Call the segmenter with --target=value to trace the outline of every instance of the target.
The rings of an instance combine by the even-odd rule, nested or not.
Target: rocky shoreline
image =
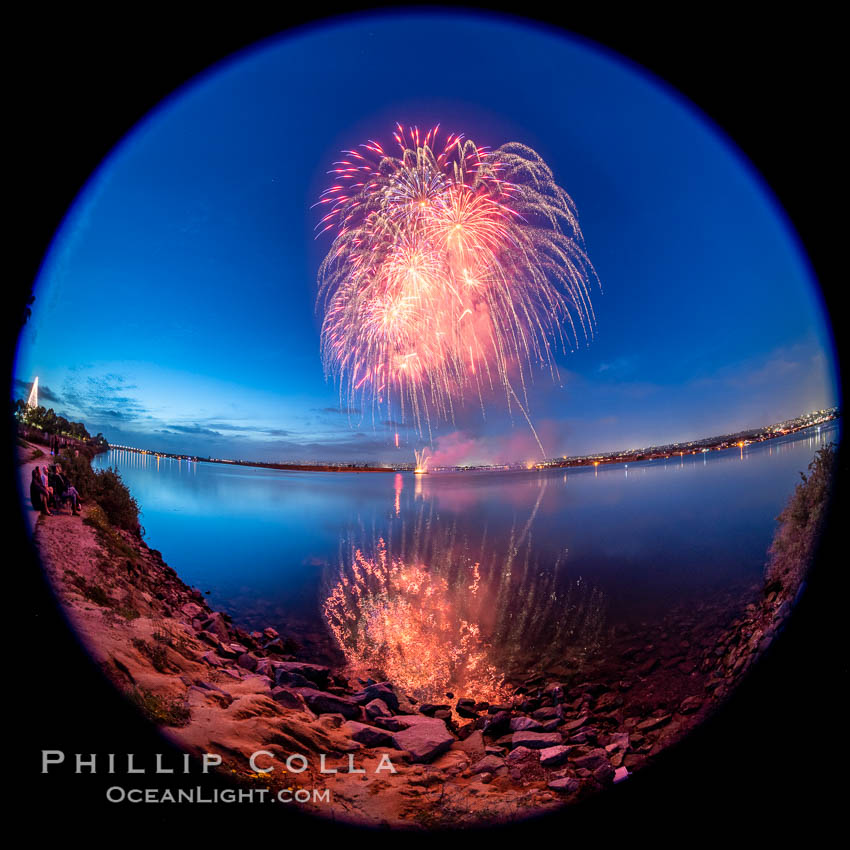
[[[187,586],[157,552],[135,535],[111,527],[99,507],[85,505],[82,520],[65,514],[38,520],[33,538],[56,593],[81,638],[109,678],[180,746],[192,753],[218,753],[235,781],[272,788],[297,787],[329,789],[331,801],[303,806],[320,815],[363,824],[402,827],[458,826],[522,819],[571,803],[626,779],[686,733],[722,702],[784,624],[793,603],[776,588],[750,587],[751,602],[742,608],[740,595],[731,593],[699,606],[681,606],[662,621],[619,630],[602,651],[580,667],[566,664],[511,681],[511,698],[498,705],[475,700],[474,694],[448,694],[441,704],[420,704],[385,681],[355,679],[303,656],[294,640],[272,628],[249,632],[209,605],[201,591]],[[261,749],[273,753],[279,768],[263,775],[252,769],[248,757]],[[281,767],[293,752],[307,756],[309,765],[302,773],[287,772]],[[332,774],[321,772],[320,753],[339,771]],[[363,774],[346,770],[352,755]]]

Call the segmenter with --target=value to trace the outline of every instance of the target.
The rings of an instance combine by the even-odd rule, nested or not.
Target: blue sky
[[[594,298],[598,332],[589,347],[559,358],[560,383],[541,372],[530,392],[530,411],[549,455],[573,454],[685,439],[770,422],[838,402],[831,339],[815,284],[786,221],[746,162],[703,117],[662,85],[604,51],[540,27],[489,17],[423,13],[342,20],[275,39],[222,63],[178,92],[138,125],[94,175],[65,221],[38,276],[33,317],[23,332],[15,374],[18,392],[38,374],[44,402],[116,443],[217,456],[257,459],[409,459],[422,438],[402,429],[400,450],[394,447],[394,429],[339,409],[338,388],[325,380],[319,353],[320,318],[315,312],[316,272],[330,239],[314,240],[315,204],[338,152],[373,137],[389,142],[394,122],[459,132],[491,147],[518,140],[539,151],[576,203],[587,246],[604,288]],[[476,461],[521,459],[533,451],[528,425],[494,406],[484,420],[475,404],[436,432],[433,448],[445,457]]]

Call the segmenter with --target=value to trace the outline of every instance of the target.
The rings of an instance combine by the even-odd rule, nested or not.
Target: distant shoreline
[[[216,459],[183,455],[178,455],[119,446],[110,445],[108,450],[127,451],[168,459],[199,463],[211,463],[232,466],[294,471],[329,472],[358,473],[392,473],[400,470],[389,467],[359,466],[340,466],[316,464],[284,464],[256,461],[243,461]]]
[[[680,443],[602,454],[550,459],[536,462],[443,467],[435,467],[426,471],[432,473],[483,471],[536,471],[551,469],[600,466],[702,454],[764,442],[837,421],[840,417],[840,411],[825,411],[818,419],[812,414],[791,421],[799,424],[781,423],[741,432]],[[198,456],[154,451],[110,444],[109,448],[118,451],[126,451],[162,458],[256,468],[305,472],[378,473],[414,472],[414,464],[399,464],[383,466],[350,464],[346,465],[280,463],[206,458]]]

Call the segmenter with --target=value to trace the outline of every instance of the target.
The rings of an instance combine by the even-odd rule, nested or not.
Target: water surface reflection
[[[187,582],[209,593],[210,603],[250,628],[271,625],[298,638],[316,658],[340,661],[339,645],[327,626],[325,603],[336,584],[347,578],[350,594],[358,549],[364,563],[404,563],[391,583],[398,585],[405,570],[426,569],[429,599],[440,595],[447,607],[439,634],[449,634],[455,647],[464,621],[477,629],[468,654],[503,673],[522,666],[530,658],[593,646],[596,632],[659,621],[677,605],[696,606],[711,596],[731,592],[745,604],[743,590],[760,581],[777,516],[819,446],[838,437],[838,423],[771,441],[722,452],[619,466],[517,473],[387,474],[306,473],[170,460],[114,450],[96,460],[98,466],[116,465],[142,507],[147,540]],[[377,623],[394,606],[413,605],[413,592],[395,587],[381,601],[375,576],[362,591],[372,599],[370,642],[390,646],[390,633],[378,638]],[[440,614],[425,614],[417,629],[436,629]],[[343,632],[343,648],[365,639]],[[460,675],[442,672],[441,681]]]
[[[566,551],[549,564],[538,564],[533,554],[532,529],[550,479],[541,476],[535,480],[538,497],[526,521],[512,526],[506,536],[468,533],[454,520],[443,523],[433,503],[423,503],[410,522],[389,530],[387,539],[362,530],[349,536],[341,550],[338,569],[328,571],[323,615],[353,675],[385,677],[401,686],[404,691],[425,702],[443,702],[447,692],[497,703],[509,698],[504,677],[526,672],[529,668],[561,663],[575,664],[598,647],[605,624],[603,592],[569,569]]]

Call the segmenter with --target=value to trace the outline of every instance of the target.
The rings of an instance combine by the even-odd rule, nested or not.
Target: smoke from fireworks
[[[333,243],[319,270],[319,304],[323,308],[322,349],[326,372],[338,380],[345,405],[397,417],[429,435],[435,420],[453,420],[456,407],[476,395],[483,409],[485,393],[494,389],[504,392],[509,409],[518,408],[534,431],[527,410],[526,384],[534,366],[547,367],[556,378],[555,350],[572,350],[592,335],[594,322],[588,284],[597,277],[586,254],[574,204],[539,155],[520,143],[509,143],[492,151],[454,134],[437,145],[438,127],[421,137],[417,128],[406,133],[399,124],[394,135],[401,153],[393,157],[375,140],[346,153],[330,172],[336,182],[323,193],[320,203],[329,207],[318,228],[335,232]]]

